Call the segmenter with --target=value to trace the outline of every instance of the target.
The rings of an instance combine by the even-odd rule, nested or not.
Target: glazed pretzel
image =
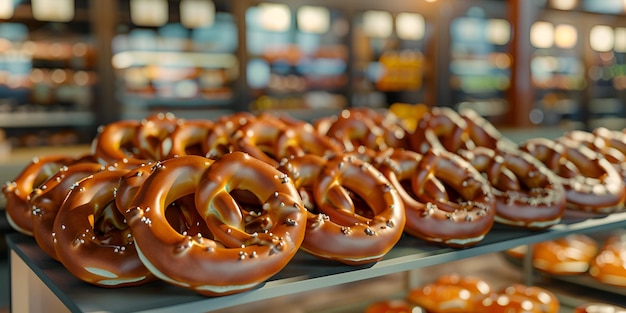
[[[291,177],[305,199],[313,200],[307,203],[308,217],[305,239],[302,245],[302,249],[318,257],[342,262],[351,265],[370,263],[380,260],[396,243],[401,237],[405,220],[403,205],[396,191],[382,175],[370,164],[354,157],[338,155],[328,157],[328,159],[312,155],[306,155],[283,163],[281,169]]]
[[[60,262],[76,277],[86,282],[103,287],[116,287],[140,285],[154,279],[153,275],[149,272],[139,259],[130,229],[119,212],[115,205],[115,192],[121,178],[129,170],[117,168],[109,168],[99,171],[82,180],[68,193],[67,197],[59,209],[54,223],[52,235],[56,254]]]
[[[205,156],[209,153],[208,140],[209,134],[215,129],[215,125],[212,121],[200,119],[195,120],[186,120],[179,122],[174,130],[167,136],[161,140],[158,154],[163,156],[163,159],[186,155],[196,155]]]
[[[134,146],[137,150],[137,157],[142,159],[151,160],[161,160],[166,156],[161,153],[161,142],[171,134],[177,127],[180,123],[184,123],[184,120],[179,119],[170,113],[158,113],[149,116],[141,120],[139,125],[137,128],[133,138],[133,142]]]
[[[420,153],[425,153],[432,148],[445,149],[452,152],[456,152],[462,149],[467,150],[471,150],[479,146],[494,149],[502,145],[509,146],[516,146],[513,142],[507,139],[489,122],[474,111],[469,109],[462,110],[458,113],[452,109],[447,107],[432,107],[419,121],[415,130],[410,136],[410,145],[411,149]]]
[[[142,260],[155,275],[172,284],[193,290],[203,295],[225,295],[252,289],[282,269],[297,251],[304,237],[305,210],[295,188],[285,175],[269,165],[242,152],[232,152],[214,161],[200,156],[184,156],[161,161],[154,165],[152,172],[136,192],[131,206],[122,212],[133,231],[136,245]],[[164,217],[166,208],[172,202],[195,193],[195,206],[211,233],[207,236],[199,233],[194,236],[180,233],[170,225]],[[252,193],[257,199],[260,209],[256,211],[245,211],[232,196],[233,190],[242,190]]]
[[[560,222],[562,216],[565,210],[565,191],[557,176],[541,162],[529,154],[518,149],[510,149],[502,148],[495,150],[484,147],[478,147],[473,150],[462,150],[458,153],[471,163],[479,172],[484,173],[493,187],[493,191],[497,201],[496,208],[495,221],[504,224],[534,229],[544,229]]]
[[[58,211],[70,190],[76,187],[79,181],[105,168],[104,166],[96,162],[85,162],[61,167],[57,173],[52,176],[31,193],[28,203],[32,211],[33,235],[39,247],[48,255],[53,258],[58,260],[55,250],[53,239],[53,228],[55,219]]]
[[[6,213],[7,219],[12,228],[26,235],[32,236],[33,228],[32,211],[28,203],[30,195],[33,191],[64,166],[75,162],[74,158],[64,155],[51,155],[33,158],[24,168],[13,181],[8,182],[4,185],[2,190],[6,200]]]
[[[368,108],[350,108],[342,111],[338,116],[330,118],[323,118],[316,121],[315,128],[320,133],[336,140],[340,143],[346,151],[353,151],[362,146],[376,150],[384,150],[388,148],[402,148],[406,147],[406,130],[400,126],[401,122],[391,114],[384,115]]]
[[[562,139],[558,142],[543,138],[534,138],[520,144],[520,149],[529,153],[542,162],[551,170],[557,174],[566,191],[566,201],[568,209],[587,211],[597,213],[607,213],[622,210],[625,194],[624,183],[621,176],[605,157],[583,145],[570,140]]]
[[[407,219],[405,227],[405,232],[428,241],[455,247],[462,247],[474,245],[481,241],[493,225],[495,217],[496,201],[489,182],[468,162],[457,155],[445,150],[437,149],[432,149],[422,155],[409,151],[399,151],[378,166],[380,170],[398,191],[405,207]]]
[[[141,165],[147,163],[148,161],[137,156],[138,153],[133,141],[136,135],[140,122],[135,120],[122,120],[98,127],[98,132],[91,145],[91,153],[102,165],[114,162],[118,162],[131,165]]]
[[[619,131],[610,130],[603,127],[599,127],[590,132],[579,130],[573,130],[568,132],[563,136],[566,141],[572,140],[584,145],[601,154],[614,166],[625,182],[626,182],[626,133]],[[561,138],[556,138],[557,141],[564,140]]]

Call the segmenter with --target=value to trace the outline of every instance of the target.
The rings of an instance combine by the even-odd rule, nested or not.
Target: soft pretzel
[[[324,158],[313,155],[305,155],[301,157],[290,159],[288,163],[283,163],[281,169],[290,176],[305,199],[313,200],[307,202],[308,218],[305,238],[301,248],[318,257],[337,261],[352,265],[375,262],[381,259],[397,242],[401,237],[405,221],[405,215],[403,205],[397,193],[384,176],[370,164],[354,157],[339,155]]]
[[[151,160],[160,160],[166,158],[161,152],[161,142],[171,134],[177,127],[179,123],[184,123],[184,120],[179,119],[171,113],[156,113],[158,114],[153,114],[141,120],[139,125],[136,130],[133,139],[132,138],[134,146],[137,150],[137,157],[142,159]]]
[[[133,165],[141,165],[148,161],[137,156],[138,153],[133,141],[136,135],[140,122],[136,120],[122,120],[98,127],[98,132],[91,145],[91,154],[102,164],[108,164],[114,162],[118,162]]]
[[[551,170],[557,174],[566,191],[566,204],[569,209],[585,211],[596,213],[607,213],[622,210],[626,192],[622,177],[610,163],[600,154],[581,144],[563,139],[558,142],[544,138],[534,138],[521,143],[520,149],[531,154],[542,162]]]
[[[298,250],[303,239],[306,220],[305,210],[294,186],[285,175],[266,163],[241,152],[232,152],[214,161],[200,156],[183,156],[162,161],[155,164],[152,172],[136,192],[130,205],[123,213],[134,234],[136,246],[142,261],[158,277],[172,284],[193,290],[203,295],[225,295],[252,289],[282,269]],[[195,206],[211,233],[207,236],[199,233],[193,236],[180,233],[169,224],[165,217],[165,211],[169,203],[195,193]],[[232,195],[235,190],[245,191],[254,195],[259,203],[258,209],[254,211],[244,210]]]
[[[452,313],[480,312],[476,308],[479,303],[493,292],[493,287],[485,281],[475,276],[462,276],[457,274],[443,275],[433,282],[410,290],[407,296],[408,301],[424,308],[427,312]]]
[[[387,164],[380,164],[379,169],[399,192],[405,207],[407,218],[405,232],[428,241],[456,247],[462,247],[474,245],[481,241],[493,225],[496,208],[496,200],[489,183],[470,163],[454,153],[439,149],[433,149],[428,151],[423,155],[411,151],[398,152],[392,157],[388,159]]]
[[[141,262],[138,256],[130,229],[119,212],[115,205],[115,192],[121,177],[129,170],[118,168],[107,168],[81,180],[75,187],[71,189],[57,213],[52,234],[56,255],[61,263],[76,277],[86,282],[103,287],[117,287],[139,285],[155,279]]]
[[[28,203],[32,210],[33,235],[38,245],[46,254],[57,260],[53,239],[53,228],[55,219],[60,206],[61,206],[70,190],[76,187],[79,181],[105,168],[104,166],[96,162],[85,162],[61,167],[57,173],[52,176],[31,193]]]
[[[7,219],[12,228],[26,235],[32,236],[33,228],[32,211],[28,203],[31,192],[38,187],[57,172],[61,167],[75,162],[75,158],[64,155],[51,155],[33,158],[24,168],[13,181],[8,182],[4,185],[2,190],[6,200],[6,213]]]
[[[323,118],[316,121],[315,128],[322,134],[336,140],[342,144],[344,150],[353,151],[362,146],[376,150],[383,150],[389,148],[403,148],[407,146],[406,130],[399,126],[400,121],[391,114],[384,115],[368,108],[350,108],[342,111],[338,116],[331,118]]]
[[[171,158],[176,156],[189,155],[195,155],[206,156],[209,151],[208,138],[210,133],[216,128],[214,123],[210,120],[198,119],[186,120],[179,122],[171,133],[160,141],[160,145],[158,154],[164,157],[163,159]]]
[[[497,201],[496,208],[495,221],[504,224],[534,229],[544,229],[559,223],[566,207],[565,196],[565,190],[557,176],[542,163],[531,155],[516,148],[512,149],[502,147],[495,150],[481,146],[471,150],[462,150],[458,152],[478,170],[485,175],[493,187],[493,191]]]

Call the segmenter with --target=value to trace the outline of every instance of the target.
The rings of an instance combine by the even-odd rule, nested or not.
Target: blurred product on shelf
[[[587,273],[591,260],[597,255],[598,249],[598,245],[596,241],[587,235],[579,234],[573,234],[565,237],[549,241],[538,243],[533,246],[533,266],[537,269],[553,275],[577,275]]]
[[[388,300],[382,300],[368,305],[364,312],[365,313],[428,313],[424,309],[404,299],[392,299]]]
[[[604,241],[604,245],[600,248],[599,252],[595,258],[591,260],[589,271],[590,276],[602,283],[617,287],[626,288],[626,231],[616,231]]]
[[[573,313],[626,313],[626,308],[603,303],[589,303],[578,306],[574,309]]]

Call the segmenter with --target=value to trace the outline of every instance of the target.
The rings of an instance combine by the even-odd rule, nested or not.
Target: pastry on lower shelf
[[[600,303],[588,303],[577,306],[572,313],[626,313],[626,308],[615,306],[610,304]]]
[[[597,255],[598,249],[597,242],[589,236],[581,234],[572,234],[564,237],[535,244],[533,247],[533,266],[542,271],[554,275],[576,275],[586,273],[589,268],[590,261]]]
[[[489,283],[477,277],[471,276],[461,276],[457,274],[442,275],[435,281],[429,284],[411,290],[407,296],[407,300],[424,308],[428,312],[447,313],[476,312],[476,305],[491,294],[493,289]]]
[[[375,302],[369,305],[363,313],[426,313],[426,311],[418,306],[414,305],[403,299],[391,299],[389,300],[383,300]]]
[[[591,262],[589,272],[590,276],[603,283],[614,286],[622,287],[626,287],[626,231],[615,233],[608,237],[605,243],[596,257]]]
[[[539,287],[514,284],[499,292],[495,293],[484,299],[477,305],[474,312],[491,313],[559,313],[560,303],[554,294],[547,290]]]

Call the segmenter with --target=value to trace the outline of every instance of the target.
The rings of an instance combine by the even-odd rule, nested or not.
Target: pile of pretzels
[[[475,111],[435,107],[416,119],[413,130],[391,111],[362,108],[346,109],[339,114],[309,122],[281,114],[237,112],[215,120],[183,119],[167,113],[158,113],[141,120],[124,120],[100,126],[89,153],[80,156],[48,155],[33,159],[14,180],[3,186],[8,220],[15,230],[34,237],[41,249],[83,281],[103,287],[137,286],[157,279],[212,297],[251,290],[280,271],[300,249],[319,258],[355,266],[380,261],[406,233],[432,243],[461,249],[478,244],[496,223],[535,230],[545,229],[559,223],[566,209],[605,214],[623,210],[625,191],[626,134],[618,131],[571,132],[556,140],[534,139],[518,144],[509,141]]]

